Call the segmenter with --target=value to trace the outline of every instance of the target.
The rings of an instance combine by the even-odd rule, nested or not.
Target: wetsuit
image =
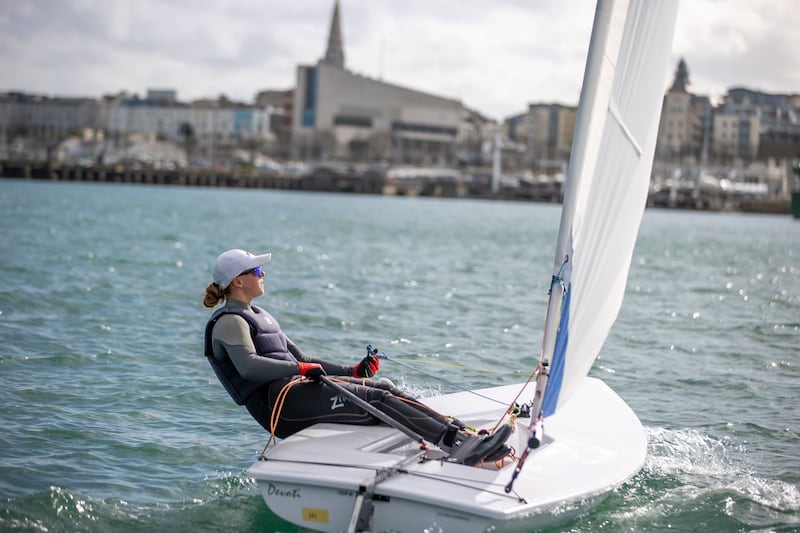
[[[277,321],[263,309],[234,300],[228,300],[224,307],[215,312],[206,327],[206,354],[220,380],[236,402],[245,405],[249,412],[265,429],[270,430],[270,418],[282,389],[297,376],[299,369],[297,362],[318,363],[345,388],[433,443],[447,442],[455,434],[456,426],[443,416],[388,384],[353,377],[353,367],[306,356],[282,331]],[[275,432],[276,437],[283,438],[314,424],[324,422],[370,425],[378,424],[377,419],[327,385],[305,380],[290,387],[283,402]]]

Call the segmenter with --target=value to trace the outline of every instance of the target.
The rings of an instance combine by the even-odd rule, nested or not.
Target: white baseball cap
[[[213,273],[213,281],[223,290],[229,286],[233,279],[245,272],[261,266],[270,261],[271,257],[271,253],[256,255],[241,249],[231,249],[219,255],[215,263]]]

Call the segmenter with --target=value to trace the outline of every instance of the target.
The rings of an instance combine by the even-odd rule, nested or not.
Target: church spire
[[[689,78],[688,68],[683,58],[681,58],[676,69],[674,82],[670,90],[672,92],[681,92],[685,93],[688,92]]]
[[[327,48],[323,62],[329,64],[344,68],[344,53],[341,28],[339,10],[339,1],[336,0],[332,17],[328,41]]]

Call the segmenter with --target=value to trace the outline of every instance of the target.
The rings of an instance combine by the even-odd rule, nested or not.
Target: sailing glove
[[[379,371],[380,365],[380,360],[374,355],[370,354],[360,362],[353,366],[353,372],[354,370],[353,376],[359,378],[371,378]]]
[[[299,370],[299,374],[315,381],[319,381],[320,376],[326,375],[325,371],[320,364],[314,363],[298,362]]]

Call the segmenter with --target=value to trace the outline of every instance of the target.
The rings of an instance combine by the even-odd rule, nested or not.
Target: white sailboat
[[[505,415],[508,404],[530,402],[531,417],[514,419],[515,430],[508,441],[520,454],[516,462],[480,468],[438,460],[401,431],[390,426],[314,425],[268,449],[248,471],[272,511],[292,523],[318,531],[503,531],[528,531],[557,522],[592,503],[637,473],[645,460],[647,441],[641,423],[626,403],[603,382],[587,375],[621,307],[634,244],[644,209],[677,10],[677,0],[599,0],[597,7],[578,113],[553,270],[553,278],[535,387],[515,384],[424,399],[432,408],[477,427],[491,427]]]

